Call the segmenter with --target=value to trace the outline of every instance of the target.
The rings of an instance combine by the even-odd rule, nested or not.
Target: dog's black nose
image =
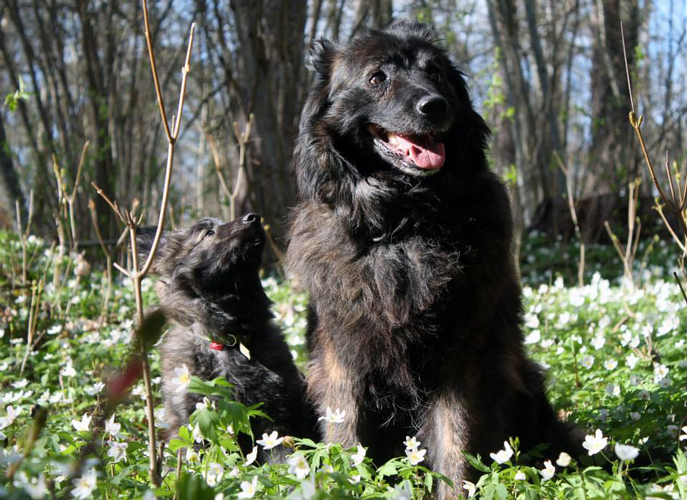
[[[441,118],[445,116],[448,110],[448,102],[442,96],[425,96],[418,101],[417,106],[417,110],[422,114],[432,118]]]
[[[262,222],[261,221],[261,217],[257,214],[253,213],[249,213],[242,218],[242,221],[247,224],[258,223]]]

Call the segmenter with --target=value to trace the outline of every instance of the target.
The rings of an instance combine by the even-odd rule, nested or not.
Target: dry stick
[[[625,249],[623,249],[617,237],[606,220],[604,226],[624,267],[624,277],[629,280],[631,288],[634,288],[633,269],[633,264],[638,245],[641,228],[641,223],[636,215],[637,209],[639,189],[638,190],[639,178],[628,184],[629,191],[628,208],[628,234]],[[637,225],[635,231],[635,224]]]
[[[682,251],[683,255],[687,255],[687,249],[683,243],[676,234],[667,220],[663,211],[663,206],[659,204],[654,206],[654,210],[658,212],[666,227],[676,243]]]
[[[631,110],[628,116],[630,123],[635,131],[646,164],[651,178],[662,200],[676,216],[686,242],[687,240],[687,223],[684,212],[687,205],[687,180],[681,189],[678,178],[676,178],[677,190],[673,184],[672,176],[666,164],[666,172],[670,185],[672,199],[669,199],[658,181],[653,164],[649,156],[647,148],[641,131],[641,127],[643,120],[643,115],[637,115],[635,109],[633,98],[631,81],[624,35],[623,23],[621,21],[621,32],[623,52],[629,94],[631,105]],[[662,212],[662,208],[657,202],[656,207],[665,225],[675,240],[679,242],[679,240]],[[678,243],[683,252],[682,257],[684,258],[687,254],[685,250],[685,244]],[[678,283],[682,290],[682,284],[678,278]],[[666,163],[668,163],[668,158],[666,154]]]
[[[673,274],[679,286],[681,292],[686,302],[687,302],[687,295],[678,276],[677,272],[674,271]]]
[[[50,257],[43,270],[40,281],[44,284],[47,282],[47,274],[50,267],[54,258],[54,254],[56,243],[53,241],[49,250]],[[44,329],[33,342],[32,349],[35,350],[42,338],[46,335],[47,331],[48,330]],[[35,334],[35,328],[34,331]]]
[[[117,203],[108,199],[101,189],[94,185],[98,194],[103,198],[128,229],[133,261],[132,270],[128,272],[115,263],[115,267],[132,280],[136,302],[138,325],[143,324],[143,303],[141,289],[141,281],[148,273],[160,242],[166,215],[169,196],[174,155],[174,147],[179,134],[188,74],[190,70],[190,59],[192,50],[195,27],[195,23],[191,25],[185,62],[182,71],[182,79],[177,114],[173,116],[171,131],[168,123],[164,102],[160,88],[150,30],[146,0],[142,0],[145,26],[145,33],[155,88],[160,111],[168,142],[168,152],[162,198],[159,213],[157,229],[149,254],[144,264],[139,267],[136,234],[136,230],[141,219],[136,217],[135,208],[122,212]],[[150,376],[150,369],[147,354],[143,343],[140,351],[146,397],[146,410],[148,425],[148,442],[150,477],[153,484],[158,487],[161,481],[160,474],[160,465],[157,459],[156,439],[154,417],[154,409]]]
[[[66,198],[68,206],[70,226],[72,237],[72,251],[76,253],[77,247],[77,242],[76,227],[74,219],[74,204],[81,176],[83,166],[90,143],[89,141],[86,141],[83,147],[71,195]]]
[[[61,178],[59,174],[59,169],[56,170],[56,175],[58,178],[58,185],[60,185],[62,194],[61,205],[66,212],[69,224],[69,234],[71,243],[70,254],[76,257],[78,250],[78,245],[74,215],[74,206],[83,167],[90,142],[86,141],[83,147],[77,170],[77,172],[71,194],[67,196],[67,189],[66,185],[62,185]],[[77,275],[74,287],[75,291],[78,288],[81,276]],[[69,264],[62,283],[64,285],[67,281],[68,274],[70,270]],[[72,303],[73,302],[69,301],[65,310],[66,317],[69,313]],[[55,167],[58,167],[56,158],[53,154],[53,160]]]
[[[32,295],[29,313],[26,350],[20,369],[20,375],[24,371],[31,349],[32,351],[33,341],[37,327],[38,311],[40,305],[40,301],[43,289],[43,282],[39,281],[37,285],[34,281],[32,288]]]
[[[21,219],[21,212],[18,200],[15,201],[17,232],[20,238],[20,242],[22,247],[22,285],[25,286],[26,284],[28,272],[27,251],[27,243],[33,216],[34,194],[33,190],[30,190],[29,201],[29,209],[26,226],[22,232]]]
[[[208,139],[208,143],[210,147],[216,174],[217,174],[219,181],[221,189],[225,195],[227,199],[231,199],[231,191],[228,186],[222,172],[221,160],[220,157],[219,152],[213,137],[211,134],[206,132],[206,135]],[[226,218],[225,206],[223,206],[223,212]]]
[[[54,217],[57,226],[59,243],[59,249],[58,258],[55,262],[53,274],[53,282],[55,293],[55,297],[51,305],[52,308],[57,308],[62,314],[62,307],[59,298],[62,290],[67,282],[68,276],[71,270],[71,259],[68,259],[66,268],[63,276],[61,278],[61,261],[64,256],[67,247],[66,240],[71,239],[71,231],[66,237],[63,216],[68,218],[66,196],[66,189],[61,176],[58,162],[56,157],[53,153],[52,158],[53,172],[56,179],[58,190],[58,201]],[[68,247],[72,248],[71,243]]]
[[[239,130],[237,121],[233,123],[234,132],[239,145],[239,167],[233,192],[229,194],[230,208],[230,220],[234,220],[236,216],[236,198],[244,181],[245,175],[245,166],[247,145],[251,132],[254,120],[254,116],[251,112],[249,116],[249,120],[242,134]]]
[[[240,132],[237,121],[233,123],[234,132],[239,146],[239,165],[236,179],[233,190],[230,190],[224,176],[221,171],[221,164],[219,152],[214,139],[211,134],[206,134],[209,142],[213,158],[213,161],[220,184],[220,186],[230,204],[229,219],[234,220],[236,216],[236,199],[242,186],[245,181],[245,167],[247,146],[250,136],[254,121],[254,114],[249,114],[249,120],[243,132]]]
[[[112,255],[104,243],[97,218],[96,207],[95,202],[91,199],[89,199],[88,205],[91,216],[91,219],[95,230],[97,239],[102,250],[106,258],[107,286],[106,292],[101,309],[102,311],[99,323],[102,325],[107,316],[108,312],[112,286],[112,273],[113,269],[112,264]]]
[[[22,286],[26,286],[27,274],[27,248],[26,239],[24,238],[21,223],[21,213],[19,204],[19,200],[15,200],[16,218],[17,232],[20,238],[20,242],[22,249]]]
[[[580,245],[580,255],[578,265],[578,286],[583,287],[584,285],[585,250],[585,245],[582,239],[577,213],[575,208],[572,184],[572,176],[570,171],[565,166],[558,152],[554,150],[554,155],[559,165],[566,178],[566,188],[568,200],[568,206],[574,226],[575,233]]]

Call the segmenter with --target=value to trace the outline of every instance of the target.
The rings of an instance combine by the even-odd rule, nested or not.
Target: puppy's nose
[[[433,96],[426,96],[420,99],[417,104],[417,110],[422,114],[432,118],[441,118],[445,116],[448,110],[448,102],[442,96]]]
[[[261,221],[261,217],[257,214],[253,213],[249,213],[242,218],[243,223],[248,224],[260,223]]]

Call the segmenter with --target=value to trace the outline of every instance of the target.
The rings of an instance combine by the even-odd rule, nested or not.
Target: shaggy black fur
[[[508,194],[496,175],[488,169],[485,153],[490,130],[472,106],[465,82],[425,24],[400,21],[384,31],[374,31],[358,37],[342,48],[322,39],[312,47],[310,65],[317,74],[303,111],[293,164],[302,201],[293,214],[287,266],[310,294],[309,344],[312,356],[307,391],[322,415],[327,407],[347,410],[346,422],[322,427],[327,440],[369,446],[369,454],[378,462],[404,453],[403,437],[416,434],[427,449],[428,464],[460,485],[473,475],[461,452],[487,455],[501,448],[506,437],[518,436],[526,449],[543,442],[551,444],[551,455],[565,449],[574,454],[579,449],[568,441],[568,428],[558,421],[546,397],[539,368],[525,356],[522,343],[520,288],[511,253],[512,223]],[[428,168],[391,144],[391,138],[400,135],[440,152],[438,144],[445,144],[445,160],[441,168]],[[440,485],[438,493],[441,499],[456,493]]]
[[[305,382],[295,365],[287,345],[272,320],[269,301],[260,282],[258,271],[265,242],[265,234],[257,214],[250,214],[228,224],[214,218],[203,219],[191,228],[164,233],[151,270],[160,276],[156,286],[161,308],[174,323],[163,339],[160,348],[162,360],[162,386],[166,415],[172,437],[185,424],[201,397],[178,389],[174,382],[175,369],[186,365],[191,373],[206,381],[222,376],[235,386],[235,399],[247,405],[263,402],[262,410],[274,420],[255,419],[251,428],[255,436],[276,430],[282,435],[310,436],[309,430],[314,427],[314,415],[305,401]],[[140,257],[145,258],[149,252],[156,228],[142,228],[137,239]],[[240,352],[236,339],[242,340],[250,351],[250,360]],[[283,446],[272,450],[271,460],[283,460]],[[222,351],[210,347],[211,339],[226,345]],[[250,452],[250,442],[240,442]]]

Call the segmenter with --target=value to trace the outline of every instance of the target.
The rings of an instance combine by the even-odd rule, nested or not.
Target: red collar
[[[214,350],[221,351],[223,350],[225,346],[224,344],[213,341],[211,341],[210,344],[210,348]]]

